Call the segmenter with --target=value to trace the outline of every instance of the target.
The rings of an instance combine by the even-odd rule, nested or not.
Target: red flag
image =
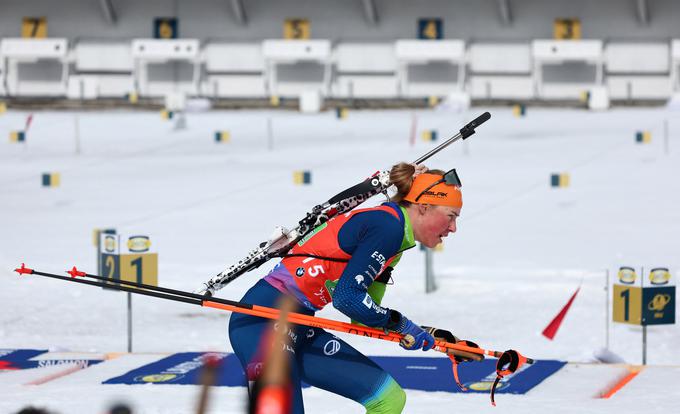
[[[33,113],[29,114],[26,120],[26,122],[24,130],[26,132],[28,132],[29,129],[33,118]]]
[[[560,311],[555,317],[546,327],[543,331],[542,334],[549,339],[552,340],[556,334],[562,322],[580,289],[580,286],[579,286],[567,303]]]

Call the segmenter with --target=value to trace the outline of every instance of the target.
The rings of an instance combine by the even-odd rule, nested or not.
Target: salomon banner
[[[49,350],[17,349],[0,349],[0,371],[7,370],[17,370],[69,364],[77,364],[84,368],[102,362],[102,360],[95,360],[75,358],[71,359],[66,358],[54,359],[30,360],[35,357],[47,353]]]

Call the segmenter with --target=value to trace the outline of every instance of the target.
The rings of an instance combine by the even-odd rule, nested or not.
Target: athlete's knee
[[[405,407],[407,397],[405,391],[399,386],[397,386],[397,390],[394,395],[395,405],[394,404],[395,413],[400,413],[403,411],[404,405]]]
[[[406,402],[406,393],[396,381],[392,380],[388,387],[375,399],[365,405],[366,409],[366,414],[401,414]]]

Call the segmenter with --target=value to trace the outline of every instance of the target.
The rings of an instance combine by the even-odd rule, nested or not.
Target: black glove
[[[452,343],[456,343],[460,340],[455,336],[450,331],[438,328],[426,326],[421,326],[421,328],[431,334],[436,339]]]
[[[423,330],[431,334],[435,339],[451,343],[455,343],[474,348],[480,348],[477,344],[471,341],[465,340],[461,340],[457,337],[447,330],[433,327],[422,326]],[[457,362],[480,361],[484,359],[484,356],[480,354],[472,354],[467,352],[450,349],[447,353],[452,354]]]

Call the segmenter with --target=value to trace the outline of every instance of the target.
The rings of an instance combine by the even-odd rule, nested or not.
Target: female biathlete
[[[380,305],[392,271],[404,251],[415,246],[416,240],[429,248],[435,247],[447,235],[456,231],[456,222],[462,207],[460,183],[454,169],[447,173],[401,162],[390,170],[390,180],[398,190],[392,201],[376,207],[356,210],[335,217],[317,228],[302,240],[262,279],[249,289],[240,301],[275,308],[284,295],[294,298],[296,312],[311,315],[332,302],[334,307],[355,321],[371,327],[381,328],[406,335],[407,341],[402,341],[401,346],[410,350],[430,350],[434,344],[433,330],[422,328],[397,311]],[[406,401],[406,394],[396,381],[374,362],[341,339],[319,328],[292,325],[288,334],[289,345],[285,347],[290,357],[290,378],[293,389],[292,413],[304,413],[301,382],[347,397],[363,405],[370,414],[401,413]],[[256,380],[262,368],[267,342],[262,340],[272,329],[268,320],[233,312],[229,325],[229,337],[234,350],[245,370],[249,382]]]

